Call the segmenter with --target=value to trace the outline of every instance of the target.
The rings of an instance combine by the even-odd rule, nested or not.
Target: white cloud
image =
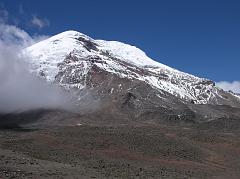
[[[7,24],[7,21],[0,21],[0,113],[18,112],[35,109],[54,109],[58,108],[67,110],[71,108],[71,98],[60,88],[56,86],[49,84],[44,80],[36,76],[29,72],[28,63],[30,57],[21,53],[23,48],[30,45],[43,38],[46,38],[46,36],[42,36],[36,35],[32,37],[25,31],[14,25]]]
[[[64,91],[60,88],[51,84],[46,83],[46,81],[35,76],[29,72],[27,62],[29,57],[25,55],[21,55],[21,47],[14,44],[10,45],[3,44],[4,42],[0,41],[0,97],[0,113],[20,112],[23,111],[35,109],[69,109],[70,104],[70,99]]]
[[[16,46],[20,46],[23,48],[27,46],[32,44],[34,41],[34,39],[26,32],[18,27],[17,26],[8,24],[8,18],[9,14],[7,10],[2,8],[0,8],[0,42],[1,44],[10,45],[14,44]]]
[[[221,88],[226,91],[231,91],[236,93],[240,93],[240,81],[226,82],[228,81],[220,81],[222,82],[217,82],[216,85],[217,86]]]
[[[11,44],[22,45],[20,46],[25,47],[33,43],[34,43],[34,41],[30,35],[28,33],[21,29],[16,26],[3,23],[0,23],[0,41],[2,41],[6,44]]]
[[[50,25],[49,21],[46,19],[42,19],[37,16],[38,15],[33,15],[33,17],[31,21],[31,24],[36,27],[40,29],[42,28]]]
[[[4,44],[9,45],[15,44],[17,46],[21,46],[21,48],[23,48],[32,45],[32,44],[48,38],[48,37],[49,36],[36,34],[32,36],[30,36],[27,32],[15,25],[11,25],[6,22],[7,21],[1,21],[0,19],[0,41],[1,43],[4,42]]]

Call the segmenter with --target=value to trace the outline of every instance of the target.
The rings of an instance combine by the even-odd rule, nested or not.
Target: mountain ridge
[[[189,102],[200,104],[223,104],[216,99],[224,99],[222,93],[229,95],[232,95],[216,87],[213,81],[197,77],[190,74],[179,71],[155,61],[150,58],[141,50],[134,46],[115,41],[95,40],[86,35],[76,31],[66,31],[26,48],[26,50],[31,56],[32,61],[31,62],[33,67],[32,71],[45,77],[49,81],[54,82],[60,70],[64,68],[62,65],[67,58],[71,60],[64,64],[75,65],[79,72],[82,73],[82,78],[89,70],[91,65],[93,64],[102,69],[111,73],[117,74],[122,78],[136,79],[145,82],[158,89],[169,93]],[[69,83],[69,86],[76,86],[81,89],[84,88],[84,84]],[[59,81],[63,86],[67,86],[59,80]],[[72,75],[74,76],[74,70],[72,69]],[[79,71],[80,65],[82,69]]]

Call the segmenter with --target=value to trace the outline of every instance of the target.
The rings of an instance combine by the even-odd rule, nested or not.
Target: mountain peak
[[[58,81],[63,86],[69,88],[75,88],[82,89],[86,88],[89,84],[86,80],[91,78],[89,75],[94,68],[112,75],[116,75],[121,79],[129,79],[144,82],[161,93],[168,93],[182,100],[199,104],[233,104],[228,100],[224,98],[227,96],[235,101],[239,101],[239,98],[234,97],[231,93],[224,92],[216,87],[214,82],[185,73],[172,68],[155,61],[150,58],[140,49],[134,46],[115,41],[95,40],[82,33],[72,30],[63,32],[31,46],[25,50],[31,57],[32,71],[43,76],[49,81],[54,82]]]
[[[87,39],[91,39],[90,37],[80,32],[73,30],[67,30],[69,31],[65,31],[51,37],[51,38],[56,39],[66,38],[70,38],[85,37]]]

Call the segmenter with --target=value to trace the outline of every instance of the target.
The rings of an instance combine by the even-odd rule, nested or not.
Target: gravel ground
[[[0,130],[0,178],[107,178],[214,178],[218,179],[225,178],[240,178],[240,145],[240,131],[235,120],[234,126],[229,125],[225,126],[223,121],[222,126],[218,123],[218,127],[213,123],[206,125],[177,125],[142,123],[135,124],[106,126],[101,125],[95,126],[88,124],[73,126],[44,127],[38,128],[34,127],[9,129]]]

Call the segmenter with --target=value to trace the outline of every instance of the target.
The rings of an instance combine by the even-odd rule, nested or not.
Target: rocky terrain
[[[124,122],[118,123],[114,120],[105,118],[106,121],[96,123],[90,119],[101,120],[98,116],[81,116],[77,114],[70,114],[65,112],[47,111],[36,112],[23,114],[17,119],[35,119],[35,123],[22,124],[20,126],[5,126],[1,124],[0,137],[0,178],[214,178],[218,179],[233,178],[239,178],[240,174],[240,160],[238,156],[240,155],[240,121],[236,119],[229,120],[221,119],[215,121],[199,123],[187,122],[183,122],[171,119],[163,121],[135,121],[129,120]],[[3,118],[7,120],[16,118],[16,116],[6,115]],[[57,127],[54,119],[58,119],[59,124]]]

